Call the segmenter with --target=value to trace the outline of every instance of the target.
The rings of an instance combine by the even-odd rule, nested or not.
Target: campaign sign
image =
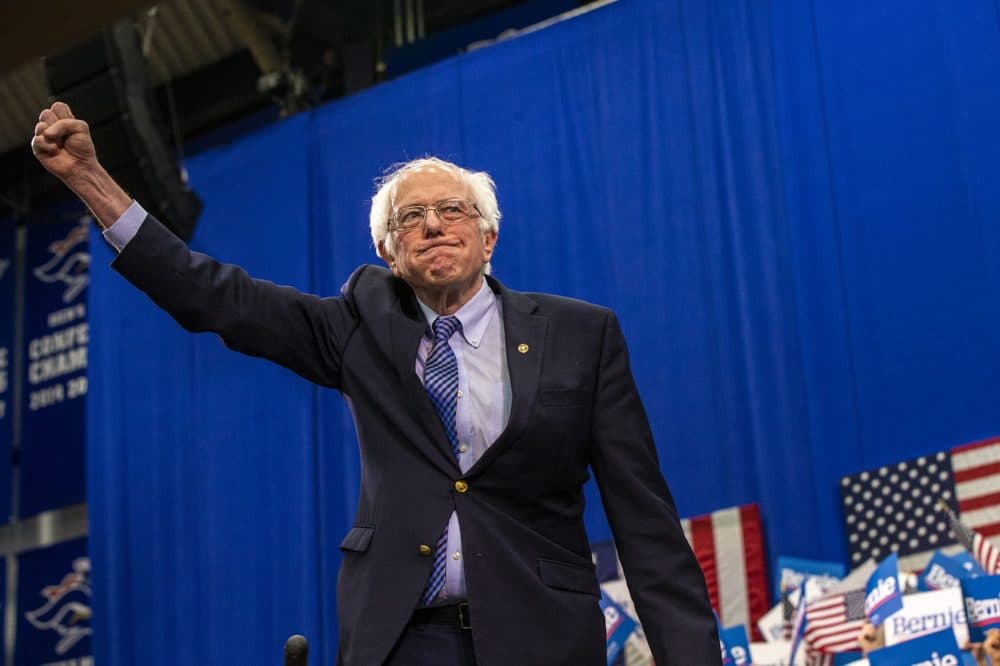
[[[19,556],[17,595],[18,614],[15,663],[34,666],[93,666],[91,644],[91,608],[90,561],[87,555],[87,540],[83,538],[65,542],[46,548],[28,552]]]
[[[745,626],[741,625],[737,625],[727,628],[719,628],[720,638],[723,648],[723,660],[724,664],[731,664],[734,666],[746,666],[751,664],[751,656],[749,642]]]
[[[899,584],[897,555],[893,553],[880,562],[870,576],[867,583],[864,607],[866,617],[871,624],[877,627],[881,625],[885,619],[903,607],[902,592]]]
[[[22,450],[21,514],[25,516],[85,501],[84,443],[85,437],[85,398],[87,391],[87,360],[89,333],[86,304],[90,257],[88,240],[89,218],[76,220],[32,222],[27,229],[25,291],[25,361]]]
[[[868,655],[868,659],[871,666],[960,666],[964,663],[962,653],[955,639],[954,633],[947,628],[897,645],[872,651]]]
[[[955,635],[956,641],[960,646],[968,642],[968,629],[964,604],[960,588],[945,588],[940,590],[903,595],[903,608],[886,621],[883,626],[886,646],[891,646],[950,627]]]
[[[6,522],[10,514],[11,486],[11,454],[13,439],[12,412],[14,336],[15,290],[16,279],[15,272],[15,224],[9,220],[2,220],[0,224],[0,313],[8,313],[0,318],[0,522]]]
[[[784,593],[798,588],[805,579],[810,577],[823,579],[827,579],[827,586],[843,578],[846,572],[843,563],[830,562],[783,556],[779,556],[777,562],[779,574],[776,578],[775,598],[779,597]]]
[[[637,623],[625,612],[623,608],[602,590],[601,598],[599,603],[605,618],[607,642],[607,665],[611,666],[623,650],[628,639],[637,628]]]
[[[983,575],[982,569],[968,553],[963,553],[968,556],[964,558],[949,556],[938,550],[933,555],[918,579],[918,590],[928,591],[955,587],[959,587],[962,579]]]
[[[951,560],[957,563],[966,573],[965,577],[969,578],[987,575],[985,571],[979,563],[970,552],[964,550],[949,556]]]
[[[987,631],[991,629],[1000,629],[1000,574],[961,580],[961,588],[965,603],[969,629],[969,640],[973,642],[983,642]]]

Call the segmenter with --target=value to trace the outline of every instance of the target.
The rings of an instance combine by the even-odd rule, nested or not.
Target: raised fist
[[[87,123],[74,117],[68,105],[62,102],[56,102],[49,108],[42,110],[31,141],[32,151],[41,164],[51,173],[66,182],[78,177],[85,177],[88,172],[99,168],[95,149]]]

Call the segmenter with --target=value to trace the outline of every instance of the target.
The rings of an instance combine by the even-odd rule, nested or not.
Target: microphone
[[[309,646],[306,638],[300,635],[292,635],[286,642],[284,648],[284,666],[307,666]]]

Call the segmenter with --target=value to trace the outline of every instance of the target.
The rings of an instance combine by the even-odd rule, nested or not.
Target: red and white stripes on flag
[[[806,610],[806,618],[805,641],[811,650],[822,653],[839,653],[859,650],[858,637],[865,622],[864,609],[864,588],[833,595],[808,603]]]
[[[1000,436],[957,447],[951,450],[951,458],[960,518],[964,524],[982,536],[989,538],[995,543],[1000,540],[994,537],[1000,537]]]
[[[742,624],[752,631],[755,640],[761,640],[756,621],[769,610],[768,585],[766,574],[764,548],[759,507],[755,503],[716,511],[709,514],[682,520],[684,532],[704,573],[712,604],[718,614],[722,626],[727,627]]]

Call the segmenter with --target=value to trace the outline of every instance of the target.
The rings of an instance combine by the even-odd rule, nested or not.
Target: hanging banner
[[[87,540],[83,538],[65,542],[46,548],[28,552],[19,556],[17,593],[18,615],[15,662],[19,666],[93,666],[91,643],[91,602],[90,561],[87,555]]]
[[[77,221],[55,222],[36,222],[28,225],[26,254],[24,419],[22,432],[21,515],[25,516],[85,501],[84,443],[85,439],[85,398],[87,391],[87,360],[89,333],[86,313],[86,289],[89,283],[89,251],[88,236],[89,218]]]
[[[13,442],[12,411],[14,338],[15,312],[15,224],[9,220],[1,220],[0,225],[0,312],[6,315],[0,317],[0,522],[7,522],[10,516],[11,484],[11,453]]]

